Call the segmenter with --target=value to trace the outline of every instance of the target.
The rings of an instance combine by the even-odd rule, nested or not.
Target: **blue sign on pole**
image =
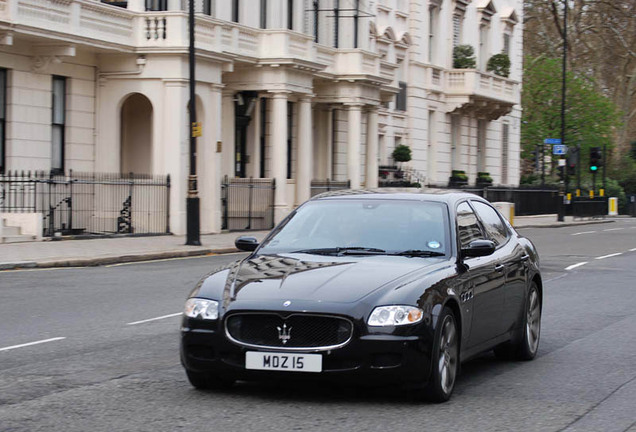
[[[567,154],[568,147],[565,145],[557,144],[559,145],[554,145],[552,150],[554,155],[563,155]]]
[[[547,138],[544,140],[544,144],[561,144],[561,139],[553,138]]]

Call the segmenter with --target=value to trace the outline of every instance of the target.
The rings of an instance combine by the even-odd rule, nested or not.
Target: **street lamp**
[[[187,226],[186,245],[193,245],[197,246],[201,245],[200,238],[200,206],[197,188],[196,161],[196,138],[200,133],[200,128],[196,121],[195,80],[195,37],[194,28],[195,24],[194,13],[194,0],[189,0],[189,95],[190,143],[190,166],[188,180],[188,191],[186,201],[186,210]]]
[[[562,90],[561,113],[561,144],[566,145],[565,138],[565,128],[566,120],[565,115],[566,93],[566,73],[567,51],[567,13],[568,7],[567,0],[564,0],[563,38],[563,53],[562,76]],[[564,169],[564,175],[560,177],[559,186],[559,200],[557,221],[562,222],[564,221],[565,206],[564,201],[564,189],[565,187],[564,182],[565,178],[568,174],[566,169]],[[562,154],[559,159],[564,159],[564,155]]]

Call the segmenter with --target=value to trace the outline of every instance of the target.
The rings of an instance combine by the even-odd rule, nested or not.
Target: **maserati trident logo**
[[[283,344],[284,345],[290,340],[292,327],[287,327],[286,323],[284,323],[282,327],[279,326],[277,327],[278,331],[278,335],[279,339]]]

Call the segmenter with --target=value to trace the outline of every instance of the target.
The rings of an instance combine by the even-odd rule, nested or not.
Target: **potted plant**
[[[492,185],[493,181],[489,173],[490,172],[477,172],[476,186],[480,186],[483,187]]]
[[[476,66],[476,60],[474,52],[474,48],[470,45],[456,45],[453,50],[453,68],[458,69],[474,69]]]
[[[464,186],[468,184],[468,178],[464,170],[452,170],[452,173],[449,179],[449,187],[459,187]]]
[[[511,63],[508,54],[503,53],[493,55],[488,61],[487,64],[487,71],[499,76],[508,77],[510,73],[510,67]]]
[[[397,162],[406,162],[410,161],[412,157],[412,153],[410,147],[402,144],[395,147],[393,151],[392,156],[393,160]]]

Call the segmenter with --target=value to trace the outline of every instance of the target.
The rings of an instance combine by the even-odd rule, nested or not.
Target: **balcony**
[[[447,96],[446,100],[447,112],[469,113],[492,120],[509,113],[513,106],[520,103],[519,83],[515,81],[488,73],[481,72],[474,70],[462,70],[455,69],[445,72],[444,90]]]
[[[46,46],[90,47],[104,51],[137,53],[186,52],[189,44],[188,29],[188,14],[181,10],[139,12],[94,0],[0,0],[0,35],[6,43],[12,43],[12,39],[23,35],[39,39],[39,44]],[[337,49],[315,44],[311,36],[282,29],[258,29],[231,22],[219,20],[203,14],[196,14],[196,48],[226,60],[253,63],[292,63],[297,67],[322,72],[331,79],[365,79],[377,84],[388,85],[393,79],[393,65],[381,63],[378,54],[357,49]]]

